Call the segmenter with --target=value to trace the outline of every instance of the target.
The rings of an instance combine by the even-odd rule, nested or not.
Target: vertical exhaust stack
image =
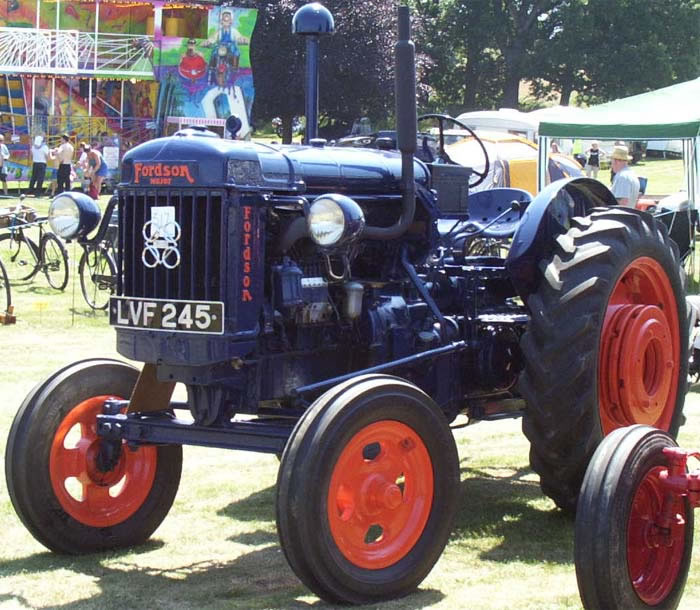
[[[393,239],[403,234],[412,222],[415,214],[415,186],[413,157],[417,147],[417,120],[416,97],[415,54],[414,42],[410,39],[410,14],[407,6],[399,6],[398,11],[398,39],[395,45],[395,83],[397,143],[402,162],[402,213],[398,222],[390,227],[365,227],[363,237],[373,239]]]

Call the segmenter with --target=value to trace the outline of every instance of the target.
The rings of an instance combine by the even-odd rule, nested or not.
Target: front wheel
[[[455,443],[444,415],[430,398],[416,387],[403,380],[383,375],[367,375],[352,379],[331,389],[314,402],[297,424],[282,455],[277,484],[277,526],[281,543],[289,564],[300,579],[319,596],[332,603],[368,603],[402,596],[412,591],[428,574],[447,543],[456,509],[459,484],[458,458]]]
[[[580,594],[585,608],[589,610],[601,610],[609,608],[641,609],[654,608],[662,610],[675,608],[680,601],[688,574],[692,550],[694,526],[694,515],[687,498],[675,493],[668,493],[662,482],[664,472],[668,473],[669,459],[664,455],[663,448],[676,446],[674,440],[662,431],[646,426],[634,426],[616,430],[603,441],[596,451],[587,470],[578,503],[575,532],[575,565]]]
[[[14,229],[7,233],[0,234],[0,259],[4,265],[10,282],[14,283],[29,280],[38,272],[40,259],[39,247],[31,238],[27,237],[21,229]]]
[[[66,248],[57,236],[52,233],[45,233],[42,238],[40,244],[42,267],[45,275],[50,286],[56,290],[63,291],[68,283],[68,256]]]
[[[114,360],[85,360],[62,369],[34,388],[24,400],[11,426],[6,451],[6,481],[12,504],[26,527],[39,542],[54,551],[75,554],[133,545],[144,542],[164,519],[174,501],[181,473],[182,451],[180,446],[140,446],[134,449],[122,443],[111,452],[111,460],[105,463],[101,439],[96,432],[96,419],[106,398],[130,397],[139,372],[132,367]]]
[[[103,310],[108,307],[110,296],[114,293],[116,286],[116,265],[113,258],[107,249],[101,246],[86,246],[79,263],[79,274],[82,293],[88,305],[94,310]]]
[[[532,318],[520,346],[526,363],[518,385],[528,404],[522,429],[531,443],[530,462],[540,477],[542,490],[564,509],[574,512],[578,493],[589,459],[602,438],[616,428],[634,424],[648,424],[676,435],[682,420],[688,364],[688,335],[686,307],[678,249],[663,225],[646,213],[624,208],[595,209],[590,216],[572,219],[569,232],[557,238],[551,258],[542,262],[543,278],[537,291],[527,299]]]

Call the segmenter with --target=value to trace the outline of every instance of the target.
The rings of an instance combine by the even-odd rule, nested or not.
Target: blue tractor
[[[294,572],[316,594],[331,602],[364,603],[406,595],[424,579],[445,548],[458,504],[459,462],[451,425],[460,414],[471,422],[523,415],[523,430],[531,444],[530,460],[544,491],[563,509],[573,511],[588,462],[604,435],[624,425],[643,423],[676,434],[682,421],[688,362],[688,321],[678,251],[663,225],[647,213],[619,207],[606,186],[584,177],[550,183],[536,198],[512,188],[468,193],[480,176],[450,162],[439,133],[437,154],[427,163],[417,153],[414,52],[407,9],[400,8],[397,45],[397,150],[330,147],[320,140],[287,146],[228,140],[191,128],[139,145],[124,156],[120,183],[94,239],[106,232],[113,209],[118,209],[119,229],[116,293],[108,306],[119,353],[142,367],[110,359],[84,360],[65,367],[39,383],[24,400],[13,423],[7,444],[6,475],[12,503],[27,528],[45,547],[61,553],[85,553],[143,543],[167,516],[179,485],[184,443],[280,455],[276,495],[277,527],[282,548]],[[51,202],[51,226],[65,238],[84,238],[100,221],[91,199],[65,192]],[[177,383],[186,386],[186,401],[171,398]]]

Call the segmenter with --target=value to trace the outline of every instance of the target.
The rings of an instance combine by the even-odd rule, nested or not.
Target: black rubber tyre
[[[45,233],[41,240],[40,247],[42,264],[42,268],[50,286],[56,290],[63,291],[67,285],[69,276],[68,261],[68,254],[64,245],[58,237],[52,233]]]
[[[166,516],[174,500],[179,483],[182,463],[181,446],[142,446],[135,450],[123,447],[119,461],[111,471],[101,472],[96,466],[96,451],[100,441],[95,432],[95,418],[106,396],[129,397],[138,375],[137,369],[116,360],[92,359],[74,363],[55,373],[34,388],[25,399],[14,419],[8,438],[5,466],[8,491],[13,505],[22,522],[37,540],[53,551],[74,554],[135,545],[146,541]]]
[[[615,428],[638,423],[648,424],[669,431],[674,438],[683,420],[682,410],[686,391],[688,331],[682,274],[676,244],[669,238],[665,227],[647,214],[626,208],[595,209],[590,216],[572,219],[570,230],[557,238],[551,258],[540,265],[545,275],[538,290],[527,299],[532,319],[520,342],[525,364],[518,386],[528,405],[523,422],[523,431],[531,443],[530,462],[539,475],[542,489],[561,508],[573,512],[588,461],[604,436]]]
[[[39,269],[39,246],[30,238],[25,236],[21,238],[18,232],[0,234],[0,259],[4,265],[10,282],[14,283],[28,280],[34,277]]]
[[[599,610],[614,608],[637,609],[653,608],[662,610],[676,608],[683,593],[691,558],[695,517],[686,497],[673,494],[673,520],[666,536],[654,525],[660,521],[665,493],[658,476],[668,465],[668,459],[663,453],[664,447],[675,447],[676,443],[668,434],[648,426],[637,425],[618,429],[606,437],[596,451],[587,469],[578,503],[575,531],[575,562],[578,585],[584,608]]]
[[[459,490],[459,465],[455,442],[443,413],[427,395],[405,380],[384,375],[365,375],[340,384],[317,399],[296,425],[282,455],[277,484],[277,526],[281,544],[290,566],[305,585],[322,598],[332,603],[369,603],[399,597],[412,592],[431,570],[447,543],[456,510]]]
[[[0,260],[0,313],[4,313],[8,312],[12,304],[11,297],[11,289],[9,280],[3,263]]]
[[[78,270],[80,279],[82,293],[86,302],[92,309],[103,310],[108,307],[110,296],[114,293],[116,286],[116,265],[110,253],[102,246],[86,247],[81,257]]]

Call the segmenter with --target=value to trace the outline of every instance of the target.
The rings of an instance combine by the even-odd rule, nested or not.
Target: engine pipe
[[[415,200],[416,194],[413,159],[417,146],[417,121],[416,98],[415,45],[411,39],[409,8],[401,5],[398,9],[398,39],[395,45],[395,87],[397,127],[397,142],[402,161],[402,212],[398,222],[389,227],[379,227],[365,226],[362,236],[369,239],[381,240],[394,239],[402,235],[413,221],[415,213]]]
[[[446,345],[421,352],[402,358],[383,363],[378,365],[325,380],[304,386],[298,387],[291,391],[292,396],[301,396],[305,394],[319,392],[326,388],[331,387],[357,376],[376,373],[381,373],[397,369],[403,366],[413,365],[421,361],[434,358],[454,352],[465,350],[468,346],[465,341],[457,341]]]

